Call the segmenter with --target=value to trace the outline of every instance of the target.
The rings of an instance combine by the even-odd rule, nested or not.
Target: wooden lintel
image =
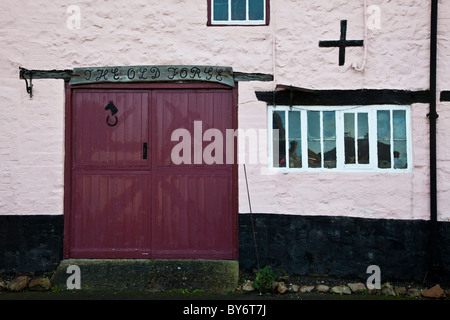
[[[68,69],[64,70],[30,70],[20,67],[19,68],[20,70],[19,75],[20,79],[30,79],[30,75],[33,79],[62,79],[66,81],[69,81],[72,75],[73,71],[73,70]]]
[[[305,88],[299,87],[298,87],[290,85],[286,85],[278,84],[277,85],[275,90],[277,91],[282,90],[292,90],[306,92],[312,93],[316,90],[312,89]]]
[[[440,101],[442,102],[446,101],[444,102],[450,101],[450,91],[441,91],[440,97]]]
[[[31,70],[19,67],[20,71],[19,73],[20,79],[30,79],[30,72],[33,79],[62,79],[66,81],[70,80],[73,74],[73,70],[69,69],[61,70]],[[269,74],[259,73],[255,73],[233,72],[234,80],[238,82],[241,81],[273,81],[273,75]]]
[[[269,74],[259,73],[249,73],[237,72],[233,72],[234,76],[234,80],[237,82],[242,81],[265,81],[263,82],[273,81],[273,75]]]
[[[281,91],[275,91],[263,92],[257,91],[256,96],[258,100],[267,102],[268,104],[279,105],[305,105],[310,106],[314,105],[321,106],[337,106],[360,105],[374,105],[383,104],[410,105],[414,103],[429,103],[430,99],[430,90],[415,91],[403,90],[377,89],[336,90],[315,90],[311,91],[297,90],[290,90],[286,89]]]

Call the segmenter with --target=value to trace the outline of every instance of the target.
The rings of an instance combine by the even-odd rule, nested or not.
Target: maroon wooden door
[[[149,255],[151,246],[149,235],[151,207],[149,198],[151,175],[150,177],[151,162],[143,154],[143,144],[150,142],[150,132],[149,93],[144,91],[94,90],[82,90],[75,90],[72,98],[73,118],[72,134],[73,144],[73,180],[71,222],[71,244],[70,253],[71,257],[93,258],[98,257],[129,257]],[[116,114],[110,109],[117,108]]]
[[[70,130],[68,147],[71,171],[65,178],[69,184],[70,202],[66,202],[66,208],[69,213],[66,218],[65,257],[78,258],[178,258],[237,259],[237,226],[236,175],[235,164],[226,164],[226,149],[224,144],[223,163],[209,164],[194,158],[194,144],[200,141],[202,150],[211,142],[202,140],[203,133],[211,127],[223,133],[224,142],[226,130],[236,128],[236,116],[234,107],[236,91],[218,86],[203,88],[198,85],[178,85],[173,89],[173,85],[155,86],[121,86],[126,88],[91,86],[80,88],[68,88],[68,111]],[[180,141],[172,141],[172,132],[182,128],[191,134],[192,163],[174,163],[171,152]]]
[[[225,138],[227,129],[232,129],[233,112],[231,90],[213,90],[160,90],[154,91],[152,96],[153,130],[152,164],[153,174],[152,230],[153,257],[219,258],[230,259],[233,257],[234,244],[232,236],[234,227],[232,200],[232,165],[226,164],[225,151],[219,164],[206,164],[202,153],[210,142],[203,140],[203,134],[209,129],[216,129]],[[171,142],[172,133],[178,129],[184,129],[190,133],[191,158],[190,163],[175,164],[172,158],[172,150],[179,141]],[[195,150],[202,151],[197,156]]]

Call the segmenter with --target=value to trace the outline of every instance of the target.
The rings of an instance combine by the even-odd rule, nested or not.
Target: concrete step
[[[161,292],[173,290],[187,290],[191,292],[195,290],[201,290],[218,293],[235,291],[239,277],[239,261],[225,260],[179,260],[119,259],[66,259],[61,262],[51,280],[53,286],[57,285],[61,290],[69,290],[78,283],[80,290],[147,290],[153,292]]]

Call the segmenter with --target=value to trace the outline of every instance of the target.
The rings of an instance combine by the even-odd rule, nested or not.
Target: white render
[[[239,82],[239,128],[268,130],[267,104],[256,99],[255,91],[271,91],[279,84],[314,89],[380,89],[429,90],[430,2],[413,0],[367,0],[367,4],[379,7],[379,27],[372,25],[367,34],[367,60],[363,72],[352,69],[353,63],[361,67],[364,57],[363,47],[346,48],[346,65],[338,66],[338,48],[319,48],[318,40],[338,40],[340,33],[340,19],[348,20],[347,39],[364,39],[364,1],[324,0],[311,1],[271,0],[270,25],[242,27],[223,26],[219,27],[207,26],[207,0],[182,1],[178,0],[52,1],[2,0],[0,4],[0,42],[2,46],[0,57],[0,215],[63,214],[64,178],[64,84],[62,80],[33,80],[33,99],[26,93],[24,80],[19,80],[19,65],[28,69],[69,69],[86,66],[127,65],[227,65],[240,72],[254,72],[274,74],[273,82]],[[428,104],[413,104],[411,108],[412,170],[405,173],[385,172],[303,172],[275,173],[265,164],[246,164],[253,212],[305,215],[333,215],[372,218],[401,219],[429,219],[429,169]],[[438,148],[438,220],[450,221],[450,126],[445,122],[450,117],[449,102],[438,102],[437,144]],[[450,89],[450,2],[440,0],[438,34],[438,92]],[[239,213],[249,213],[243,166],[239,165]],[[67,10],[71,5],[79,9],[79,26],[72,24],[76,11]]]

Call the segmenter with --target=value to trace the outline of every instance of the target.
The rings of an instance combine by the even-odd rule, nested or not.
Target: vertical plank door
[[[233,130],[232,90],[157,90],[152,93],[153,119],[152,127],[153,145],[153,163],[152,240],[153,256],[161,258],[188,258],[233,259],[236,254],[235,223],[232,197],[233,193],[232,164],[226,164],[226,130]],[[180,129],[185,130],[190,140],[190,160],[179,164],[174,160],[172,151],[183,139],[172,141],[172,132]],[[216,151],[209,152],[208,145],[215,141]],[[211,154],[217,161],[211,163],[205,158]],[[221,158],[214,153],[222,153]],[[210,135],[204,135],[209,130]]]
[[[151,246],[149,233],[150,225],[150,162],[144,154],[144,143],[149,144],[149,92],[99,90],[75,90],[73,97],[73,170],[73,209],[71,217],[71,257],[76,258],[132,258],[149,256]]]
[[[235,159],[235,146],[227,148],[227,129],[232,131],[236,128],[235,90],[214,86],[205,88],[200,85],[185,85],[178,84],[152,87],[138,86],[140,90],[126,87],[72,88],[70,110],[71,166],[65,170],[70,170],[70,209],[66,220],[68,233],[65,246],[66,258],[152,258],[203,259],[237,259],[237,179]],[[190,159],[181,163],[174,158],[174,150],[180,142],[172,136],[178,130],[183,130],[189,138],[185,151]]]

